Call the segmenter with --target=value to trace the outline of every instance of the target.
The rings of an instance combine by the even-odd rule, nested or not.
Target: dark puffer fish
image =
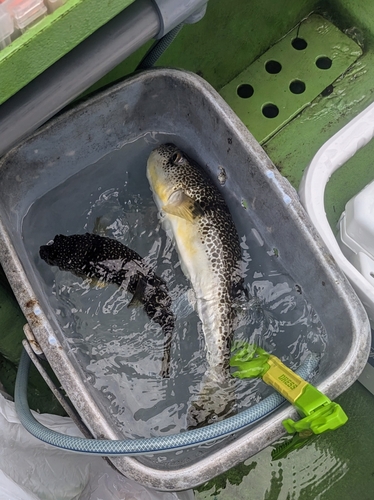
[[[234,321],[236,316],[235,300],[244,293],[243,282],[240,271],[241,251],[239,239],[232,217],[221,194],[201,168],[173,144],[166,144],[157,148],[150,154],[147,165],[147,175],[158,208],[164,212],[164,227],[175,242],[183,271],[192,284],[196,297],[197,312],[202,323],[206,346],[209,370],[206,378],[218,385],[229,385],[229,363]]]
[[[165,334],[164,354],[162,364],[162,375],[167,376],[169,372],[170,350],[171,337],[175,322],[175,318],[171,310],[171,300],[165,282],[153,272],[138,253],[116,240],[95,234],[87,233],[83,235],[56,235],[52,243],[40,247],[39,256],[48,264],[52,266],[58,266],[61,270],[68,271],[79,277],[97,280],[101,283],[112,283],[123,287],[134,296],[130,304],[141,303],[149,317],[161,326]]]

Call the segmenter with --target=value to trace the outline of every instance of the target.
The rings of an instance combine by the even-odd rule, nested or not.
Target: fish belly
[[[229,353],[226,348],[226,336],[231,334],[231,325],[227,323],[229,303],[222,305],[222,284],[219,277],[212,270],[212,266],[205,247],[201,240],[197,225],[193,224],[178,217],[170,215],[168,218],[181,263],[182,270],[191,283],[196,296],[197,312],[202,323],[207,353],[207,361],[212,374],[217,374],[222,371],[223,366],[227,366]]]

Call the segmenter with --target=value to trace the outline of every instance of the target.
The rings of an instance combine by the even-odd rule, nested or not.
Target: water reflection
[[[357,382],[336,400],[342,407],[349,417],[347,424],[335,431],[322,435],[303,448],[293,452],[288,457],[271,463],[271,447],[267,448],[255,456],[224,474],[201,486],[195,493],[195,500],[233,500],[350,500],[354,498],[369,500],[373,499],[374,473],[374,441],[372,433],[372,416],[374,412],[374,396]]]

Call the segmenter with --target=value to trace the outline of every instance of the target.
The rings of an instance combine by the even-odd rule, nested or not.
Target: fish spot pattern
[[[231,215],[221,193],[212,183],[208,176],[195,161],[190,158],[173,144],[165,144],[157,148],[162,163],[164,172],[175,190],[181,190],[200,206],[203,213],[198,216],[194,222],[198,227],[198,232],[205,249],[212,271],[218,278],[217,302],[221,319],[217,337],[218,341],[218,350],[222,352],[220,367],[228,370],[231,345],[233,323],[236,313],[232,302],[243,290],[243,278],[240,272],[241,251],[239,238]]]
[[[79,277],[98,280],[102,283],[111,283],[123,287],[137,298],[143,306],[148,316],[161,326],[166,336],[163,364],[163,375],[167,375],[170,352],[171,335],[175,324],[175,318],[171,308],[171,300],[165,282],[149,267],[138,253],[116,240],[98,235],[88,233],[73,235],[56,235],[52,243],[40,247],[39,256],[48,264],[52,266],[58,266],[61,270],[70,272]]]

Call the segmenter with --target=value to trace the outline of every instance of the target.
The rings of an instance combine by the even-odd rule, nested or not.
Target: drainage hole
[[[280,63],[279,62],[274,60],[271,60],[266,62],[265,67],[266,71],[271,74],[277,74],[281,71],[282,67]]]
[[[324,89],[321,93],[321,96],[326,97],[333,93],[334,88],[332,84],[329,85],[329,86]]]
[[[374,272],[370,272],[370,276],[374,278]]]
[[[307,44],[306,40],[302,38],[297,37],[293,39],[291,43],[294,49],[295,48],[297,50],[305,50],[308,44]]]
[[[305,83],[303,81],[299,80],[295,80],[291,82],[289,86],[290,91],[294,94],[301,94],[305,91],[306,87]]]
[[[270,103],[265,105],[262,108],[262,114],[267,118],[275,118],[279,113],[279,108],[275,105]]]
[[[317,59],[315,64],[319,69],[326,70],[332,67],[332,60],[328,57],[326,56],[322,56]]]
[[[254,90],[252,86],[249,84],[241,84],[237,89],[237,93],[239,97],[244,98],[249,98],[254,94]]]

